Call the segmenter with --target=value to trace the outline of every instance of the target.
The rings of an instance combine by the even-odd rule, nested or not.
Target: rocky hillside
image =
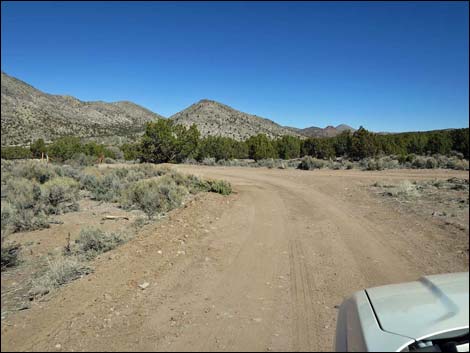
[[[127,136],[141,133],[144,129],[145,123],[163,117],[131,102],[125,101],[110,103],[100,101],[90,102],[84,102],[69,96],[47,94],[21,81],[2,72],[1,77],[1,145],[8,145],[27,144],[39,138],[49,141],[65,135],[72,135],[82,137]],[[347,125],[340,125],[336,127],[329,126],[325,128],[312,127],[301,129],[281,126],[268,119],[238,111],[226,105],[210,100],[201,100],[171,117],[176,123],[189,126],[195,123],[203,136],[213,135],[230,137],[239,140],[243,140],[256,134],[263,133],[271,137],[290,135],[302,137],[332,137],[345,130],[355,130]]]
[[[212,135],[230,137],[238,140],[242,140],[254,135],[261,133],[274,137],[285,135],[291,135],[298,136],[299,134],[292,130],[281,126],[270,120],[238,111],[226,105],[210,100],[201,100],[182,111],[170,117],[177,123],[187,126],[196,124],[202,136]]]
[[[354,133],[355,129],[347,125],[343,124],[341,124],[336,127],[330,126],[328,126],[324,128],[314,127],[315,126],[302,129],[295,129],[295,131],[302,135],[309,137],[332,137],[336,136],[342,132],[345,131],[349,130]]]
[[[1,145],[27,144],[38,138],[43,138],[47,141],[66,135],[70,135],[88,137],[93,136],[126,135],[130,133],[142,131],[146,122],[163,117],[133,103],[124,101],[120,102],[108,103],[99,101],[93,102],[83,102],[73,97],[47,94],[25,83],[2,72],[1,77]]]

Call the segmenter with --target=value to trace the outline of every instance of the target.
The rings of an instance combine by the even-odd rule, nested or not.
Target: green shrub
[[[40,158],[47,152],[47,148],[43,139],[41,138],[32,143],[30,146],[30,150],[34,158]]]
[[[27,148],[22,147],[18,146],[2,146],[1,149],[1,158],[4,159],[27,159],[32,158],[32,154],[31,151]]]
[[[54,160],[58,160],[63,161],[72,159],[75,156],[79,154],[84,152],[85,148],[80,141],[78,137],[69,136],[65,136],[54,141],[52,144],[48,146],[48,150],[50,155]]]
[[[232,193],[232,191],[231,184],[223,180],[215,180],[211,181],[208,181],[210,187],[209,191],[212,192],[218,193],[224,195],[228,195]]]
[[[205,180],[193,175],[188,175],[186,179],[186,185],[188,189],[191,194],[195,194],[199,192],[208,192],[211,188],[209,183]]]

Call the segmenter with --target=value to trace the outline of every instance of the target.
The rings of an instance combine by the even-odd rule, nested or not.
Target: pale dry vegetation
[[[390,202],[403,211],[415,213],[435,220],[446,226],[452,226],[461,231],[468,231],[469,193],[469,180],[464,178],[458,178],[454,177],[447,179],[440,179],[421,181],[411,181],[407,180],[397,183],[377,182],[372,185],[374,191],[383,198],[384,202]]]
[[[201,192],[214,192],[226,195],[231,194],[231,187],[229,183],[217,180],[206,180],[190,175],[181,174],[169,168],[146,164],[119,166],[107,168],[88,167],[86,162],[72,165],[47,164],[36,160],[16,161],[2,161],[1,235],[2,239],[1,266],[3,272],[17,269],[28,268],[29,277],[23,282],[30,300],[41,297],[59,287],[85,275],[92,271],[91,261],[96,257],[121,245],[133,238],[141,227],[155,221],[168,212],[183,205],[194,195]],[[134,222],[123,231],[105,231],[99,227],[84,227],[72,241],[68,235],[66,244],[55,244],[64,249],[58,253],[50,252],[45,256],[36,259],[24,252],[20,236],[25,233],[50,227],[55,223],[61,223],[56,219],[67,213],[80,211],[80,204],[86,199],[97,204],[106,203],[121,210],[125,214],[146,214],[148,219],[133,216]]]

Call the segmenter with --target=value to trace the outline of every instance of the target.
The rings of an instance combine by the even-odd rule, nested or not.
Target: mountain
[[[56,95],[44,93],[22,81],[8,75],[2,71],[1,76],[1,145],[26,144],[38,138],[43,138],[47,141],[66,135],[71,135],[83,137],[97,136],[124,135],[143,131],[146,122],[164,117],[131,102],[126,101],[109,103],[100,101],[90,102],[84,102],[70,96]]]
[[[219,136],[230,137],[238,140],[242,140],[259,133],[263,133],[271,137],[276,137],[284,135],[300,136],[297,132],[288,128],[281,126],[270,120],[253,115],[241,112],[221,103],[211,100],[204,99],[196,103],[170,117],[174,121],[185,126],[196,124],[202,136],[214,135]]]
[[[342,132],[348,130],[354,133],[355,129],[347,125],[343,124],[342,124],[335,127],[331,126],[328,126],[324,128],[315,127],[315,126],[310,127],[302,129],[295,129],[296,132],[307,137],[332,137],[336,136]]]
[[[160,115],[129,101],[124,101],[108,103],[101,101],[84,102],[70,96],[47,94],[22,81],[1,72],[1,145],[8,145],[27,144],[39,138],[49,141],[65,135],[84,137],[126,136],[144,132],[145,122],[165,118]],[[271,137],[278,137],[284,135],[289,135],[301,137],[333,137],[346,130],[355,130],[347,125],[329,126],[325,128],[313,127],[301,129],[279,125],[271,120],[239,111],[221,103],[211,100],[204,99],[169,117],[175,122],[187,126],[196,124],[202,136],[212,135],[229,137],[239,140],[243,140],[256,134],[263,133]]]

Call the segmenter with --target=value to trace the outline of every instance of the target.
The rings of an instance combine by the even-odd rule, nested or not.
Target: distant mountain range
[[[324,128],[316,127],[314,126],[302,129],[292,128],[288,128],[304,136],[311,137],[333,137],[339,134],[344,131],[350,131],[354,133],[355,129],[345,124],[341,124],[335,127],[333,126],[328,126]]]
[[[142,133],[147,122],[165,118],[164,117],[132,102],[124,101],[108,103],[100,101],[84,102],[70,96],[46,94],[22,81],[1,72],[1,145],[27,144],[39,138],[49,141],[65,135],[72,135],[82,137],[93,137],[117,135],[124,136],[134,133]],[[328,126],[324,129],[317,127],[311,127],[303,129],[282,126],[268,119],[238,111],[224,104],[211,100],[203,99],[169,118],[180,124],[187,126],[195,123],[203,136],[213,135],[230,137],[239,140],[261,133],[274,137],[285,135],[304,137],[328,137],[335,136],[345,130],[355,131],[350,127],[343,124],[336,127]]]

